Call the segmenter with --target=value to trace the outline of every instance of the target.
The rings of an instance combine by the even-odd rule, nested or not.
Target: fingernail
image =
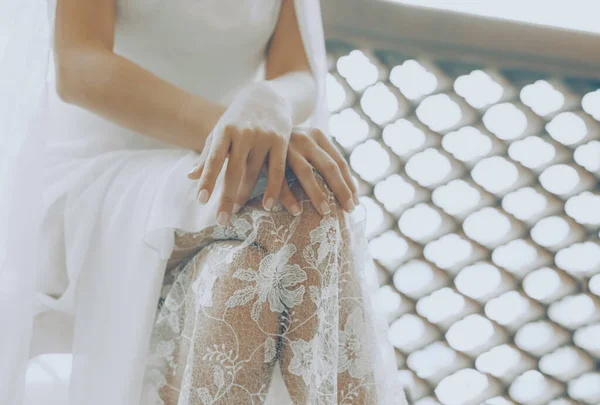
[[[198,200],[201,204],[205,204],[208,202],[209,196],[208,192],[206,189],[202,189],[199,193],[198,196]]]
[[[193,166],[191,170],[187,173],[188,176],[192,174],[198,169],[200,165],[198,164],[197,164]]]
[[[346,202],[346,206],[349,212],[350,212],[354,211],[355,207],[355,205],[352,198],[351,198]]]
[[[264,206],[265,210],[270,211],[272,209],[274,202],[273,198],[269,198],[265,201]]]
[[[360,201],[358,196],[355,192],[353,195],[353,199],[356,206],[358,206],[360,203]]]
[[[297,216],[300,215],[301,210],[300,210],[299,206],[294,204],[294,205],[291,206],[291,212],[293,216]]]
[[[229,221],[229,214],[225,212],[220,212],[218,215],[217,220],[217,224],[223,227],[227,225]]]
[[[235,203],[233,207],[233,213],[237,213],[236,214],[240,211],[241,207],[241,205],[236,203]]]
[[[330,209],[329,204],[325,201],[323,201],[320,206],[323,213],[324,214],[328,214],[330,213]]]

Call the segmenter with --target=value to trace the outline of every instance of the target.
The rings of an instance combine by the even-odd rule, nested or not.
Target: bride
[[[0,354],[10,360],[0,364],[0,397],[17,404],[24,371],[22,359],[45,353],[72,353],[69,402],[73,405],[337,404],[405,404],[385,323],[373,309],[374,267],[368,256],[356,187],[346,162],[328,137],[325,98],[326,57],[318,0],[46,0],[53,59],[41,99],[17,165],[29,173],[31,183],[19,182],[19,170],[14,170],[9,258],[2,270],[2,280],[32,280],[30,295],[2,289],[1,311],[23,326],[21,335],[12,329],[3,339]],[[8,45],[5,61],[17,58]],[[31,331],[23,318],[27,312],[33,320]],[[35,72],[36,63],[25,67]]]

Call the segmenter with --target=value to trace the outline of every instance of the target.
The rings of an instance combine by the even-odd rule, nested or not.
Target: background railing
[[[411,402],[419,405],[600,404],[600,36],[584,33],[399,5],[382,1],[328,0],[322,2],[330,58],[329,103],[332,114],[330,132],[347,155],[361,187],[362,201],[367,208],[370,249],[379,266],[381,286],[377,304],[391,322],[390,338],[397,351],[400,378],[406,383]]]

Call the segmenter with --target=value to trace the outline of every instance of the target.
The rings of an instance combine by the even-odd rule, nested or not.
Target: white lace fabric
[[[152,339],[150,364],[147,371],[144,404],[158,405],[262,404],[269,400],[267,393],[277,364],[291,398],[270,398],[272,404],[351,405],[402,404],[404,399],[391,357],[394,353],[385,342],[385,322],[377,318],[369,304],[373,291],[369,286],[373,269],[369,258],[363,254],[366,242],[359,226],[339,206],[328,189],[331,214],[322,216],[315,210],[297,181],[290,187],[302,205],[302,214],[294,218],[278,204],[271,212],[265,212],[257,198],[236,214],[227,228],[215,226],[193,234],[180,232],[169,264]]]

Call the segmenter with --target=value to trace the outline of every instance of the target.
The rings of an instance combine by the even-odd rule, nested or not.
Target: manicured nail
[[[322,211],[325,215],[330,213],[331,212],[329,206],[329,204],[325,201],[323,201],[320,206]]]
[[[197,164],[193,166],[191,170],[187,173],[188,176],[192,175],[200,166],[200,164]]]
[[[358,196],[355,192],[353,195],[353,199],[356,206],[358,206],[360,203],[360,201]]]
[[[202,189],[199,193],[198,196],[198,200],[201,204],[205,204],[208,202],[209,196],[208,192],[206,189]]]
[[[301,211],[298,205],[294,204],[295,205],[292,205],[290,209],[293,216],[299,216]]]
[[[229,221],[229,214],[225,212],[220,212],[218,215],[217,220],[217,224],[223,227],[227,225]]]
[[[233,207],[233,213],[237,213],[236,214],[240,211],[241,207],[241,205],[236,203],[235,203]]]
[[[354,211],[355,207],[355,205],[352,198],[351,198],[346,202],[346,206],[349,213],[350,212]]]
[[[264,206],[265,210],[270,211],[272,211],[271,210],[273,206],[274,202],[273,198],[269,198],[265,201]]]

